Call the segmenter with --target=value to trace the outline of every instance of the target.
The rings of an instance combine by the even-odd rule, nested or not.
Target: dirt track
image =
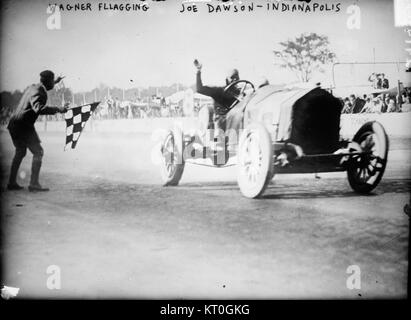
[[[409,201],[411,185],[411,158],[410,139],[392,139],[387,171],[379,187],[369,196],[358,196],[351,191],[344,173],[321,174],[321,179],[315,179],[313,174],[276,176],[262,200],[250,200],[242,197],[236,184],[235,167],[221,169],[187,166],[179,188],[161,188],[159,171],[150,158],[152,143],[148,134],[100,134],[84,132],[76,150],[63,152],[64,133],[41,133],[45,153],[42,182],[52,188],[48,194],[35,194],[24,191],[2,193],[3,260],[4,284],[21,288],[20,297],[89,298],[341,298],[405,297],[407,287],[409,219],[403,212],[404,205]],[[361,269],[362,290],[349,290],[346,286],[348,265],[358,265]],[[50,264],[61,267],[61,290],[49,290],[46,286],[47,277],[46,270]],[[6,177],[13,151],[9,136],[3,131],[0,136],[4,153],[1,158]],[[20,174],[20,183],[28,185],[31,155],[24,160]]]

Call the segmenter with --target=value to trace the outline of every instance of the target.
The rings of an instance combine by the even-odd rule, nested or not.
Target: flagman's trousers
[[[17,174],[21,163],[27,152],[27,148],[33,154],[30,185],[35,186],[39,185],[39,175],[42,162],[42,158],[44,153],[40,140],[37,133],[34,128],[9,128],[9,130],[13,143],[15,147],[15,154],[12,163],[11,167],[9,180],[9,184],[15,184],[16,182]]]

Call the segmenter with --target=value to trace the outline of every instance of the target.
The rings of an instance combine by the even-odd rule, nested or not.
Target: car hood
[[[265,125],[278,126],[278,138],[282,140],[288,139],[291,121],[292,107],[296,101],[311,91],[315,89],[315,87],[305,88],[285,87],[281,89],[280,88],[268,85],[257,90],[247,104],[244,121],[245,125],[251,122],[263,122]]]

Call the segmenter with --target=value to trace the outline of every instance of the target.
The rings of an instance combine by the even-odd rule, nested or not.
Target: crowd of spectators
[[[154,97],[142,99],[136,99],[132,101],[126,100],[121,100],[116,97],[112,98],[107,98],[102,101],[93,113],[92,118],[96,120],[123,119],[151,118],[162,117],[184,117],[185,115],[183,109],[183,100],[177,103],[167,102],[164,97]],[[6,124],[11,114],[13,108],[2,108],[0,113],[2,125]],[[57,114],[53,115],[47,115],[41,116],[40,121],[42,120],[53,121],[64,120],[64,114]],[[198,102],[194,102],[194,115],[196,115],[201,106]],[[75,107],[77,105],[71,105],[71,107]]]
[[[405,111],[404,107],[409,108],[411,101],[411,88],[405,88],[404,92],[400,95],[381,94],[373,95],[375,94],[363,95],[362,97],[356,96],[352,93],[350,96],[343,99],[343,106],[342,113],[379,113],[396,112],[400,112]]]
[[[104,99],[95,111],[92,117],[94,119],[131,119],[144,118],[167,117],[180,117],[185,116],[183,105],[183,101],[175,102],[168,101],[163,97],[152,96],[148,98],[138,99],[131,101],[125,101],[121,100],[116,97],[113,98],[109,97]],[[411,88],[404,88],[402,95],[395,95],[384,93],[357,96],[353,94],[341,100],[343,106],[342,113],[346,114],[369,113],[386,113],[411,111]],[[0,111],[0,125],[6,125],[11,115],[13,108],[1,106]],[[42,120],[52,121],[65,119],[63,114],[41,116]],[[195,116],[203,105],[198,101],[194,101],[194,113],[189,114]],[[382,74],[379,78],[381,84],[388,83]]]
[[[179,117],[184,116],[183,107],[183,102],[176,103],[166,102],[165,97],[160,97],[152,96],[151,98],[141,99],[136,99],[132,101],[123,101],[116,98],[108,98],[103,101],[96,110],[93,116],[94,119],[130,119],[143,118],[166,117]]]
[[[411,103],[411,88],[404,88],[404,89],[400,96],[399,94],[386,93],[390,87],[389,82],[384,73],[372,73],[367,80],[372,83],[372,87],[377,91],[371,94],[365,94],[361,96],[357,96],[353,94],[343,99],[343,106],[342,113],[378,113],[397,112],[408,111]]]

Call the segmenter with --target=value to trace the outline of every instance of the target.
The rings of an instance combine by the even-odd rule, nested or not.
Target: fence
[[[194,128],[198,128],[199,124],[198,118],[192,117],[181,117],[179,118],[162,118],[140,119],[95,120],[88,121],[84,131],[101,132],[142,133],[150,133],[157,129],[163,129],[170,128],[177,122],[185,131]],[[411,137],[411,112],[405,113],[371,114],[341,114],[341,135],[345,138],[351,138],[360,127],[363,124],[368,121],[375,120],[379,121],[384,126],[389,136],[400,136]],[[47,131],[52,132],[65,132],[65,125],[64,121],[48,121],[46,127],[45,122],[36,122],[36,129],[41,132]],[[2,129],[6,129],[3,125]]]

